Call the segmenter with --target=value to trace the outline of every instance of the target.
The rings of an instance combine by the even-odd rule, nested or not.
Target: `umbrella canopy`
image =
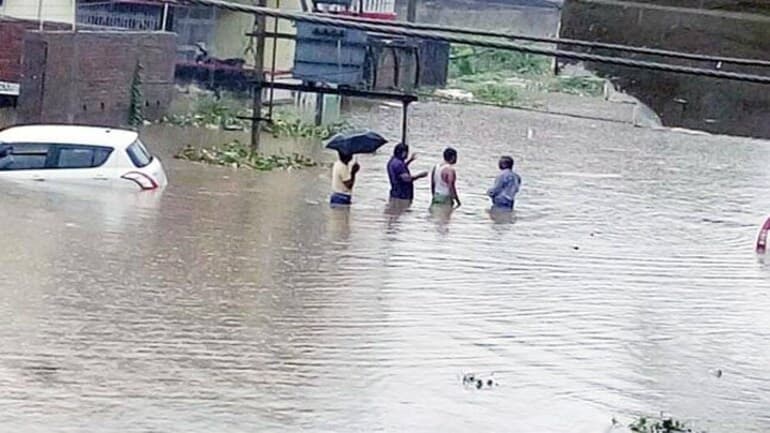
[[[350,155],[366,153],[373,153],[387,142],[385,138],[379,134],[372,131],[367,131],[358,133],[342,134],[338,134],[331,138],[327,143],[326,148],[338,151]]]

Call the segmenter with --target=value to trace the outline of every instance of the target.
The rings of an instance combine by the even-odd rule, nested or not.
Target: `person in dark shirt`
[[[387,165],[387,169],[391,187],[390,194],[390,198],[394,199],[412,201],[414,197],[414,181],[428,176],[428,172],[422,172],[413,176],[409,170],[409,166],[415,159],[415,155],[409,156],[409,147],[404,143],[400,143],[395,146],[393,155]]]

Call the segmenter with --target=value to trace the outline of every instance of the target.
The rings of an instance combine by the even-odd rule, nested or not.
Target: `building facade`
[[[39,20],[71,24],[75,21],[76,4],[77,0],[0,0],[0,17],[14,18],[19,19],[41,21]]]

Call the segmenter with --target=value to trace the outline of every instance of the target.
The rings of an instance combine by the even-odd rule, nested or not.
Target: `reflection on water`
[[[502,110],[426,104],[414,107],[412,146],[422,154],[413,169],[429,169],[447,144],[460,149],[459,186],[463,207],[428,210],[428,183],[419,182],[412,206],[387,202],[387,153],[361,158],[362,170],[352,209],[328,209],[328,173],[323,169],[258,174],[166,161],[173,184],[161,195],[123,195],[3,185],[0,195],[3,278],[0,284],[0,390],[0,431],[51,432],[440,431],[594,432],[607,427],[611,418],[665,411],[717,432],[762,432],[770,428],[769,319],[770,267],[752,252],[757,230],[770,211],[770,147],[764,142],[718,137],[699,137]],[[515,155],[525,185],[514,214],[490,213],[485,191],[497,173],[496,160],[503,153]],[[372,126],[398,136],[398,116],[371,112]],[[462,385],[463,373],[495,378],[497,387],[479,390]]]

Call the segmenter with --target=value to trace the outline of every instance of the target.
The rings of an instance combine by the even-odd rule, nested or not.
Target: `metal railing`
[[[345,6],[337,5],[325,5],[318,7],[324,12],[328,12],[332,13],[337,12],[352,12],[358,14],[395,14],[395,0],[353,0],[350,8],[346,10]]]
[[[78,24],[109,28],[114,29],[157,31],[162,28],[162,17],[159,8],[158,13],[115,11],[103,8],[80,6],[77,11],[77,15],[76,19]]]

